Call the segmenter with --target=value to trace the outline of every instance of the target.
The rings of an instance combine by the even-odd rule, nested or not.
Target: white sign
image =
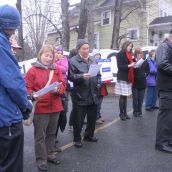
[[[101,79],[102,81],[106,81],[113,80],[113,75],[112,70],[111,59],[100,59],[99,61],[98,59],[98,64],[101,64],[100,72],[101,74]]]

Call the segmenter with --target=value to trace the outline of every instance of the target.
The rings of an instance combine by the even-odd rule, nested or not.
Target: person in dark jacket
[[[94,137],[94,133],[96,120],[96,116],[98,99],[99,88],[98,87],[98,76],[92,77],[88,74],[89,68],[92,64],[96,64],[96,61],[94,57],[90,57],[89,54],[89,47],[88,42],[82,39],[79,39],[77,43],[78,55],[72,58],[69,62],[69,80],[73,82],[74,86],[73,91],[74,109],[73,119],[74,139],[75,147],[79,148],[83,146],[82,145],[81,135],[80,135],[84,121],[85,116],[87,115],[87,124],[84,136],[84,141],[92,142],[96,142],[99,140],[98,139]]]
[[[119,117],[120,115],[121,120],[125,121],[126,119],[130,119],[130,118],[127,114],[127,96],[130,96],[132,93],[132,85],[134,81],[134,70],[133,68],[135,63],[133,61],[132,55],[131,50],[132,52],[133,44],[129,41],[127,41],[123,43],[121,51],[117,54],[117,65],[118,69],[117,76],[117,82],[115,88],[115,93],[119,95],[120,95],[119,102],[119,106],[120,112]]]
[[[157,122],[156,141],[156,143],[155,148],[158,150],[170,153],[172,153],[172,29],[167,39],[161,44],[160,45],[157,50],[157,64],[158,72],[157,81],[157,85],[159,93],[159,112]]]
[[[22,120],[28,119],[30,113],[32,109],[32,104],[28,100],[27,92],[25,82],[23,78],[18,64],[15,57],[13,55],[9,39],[15,32],[15,30],[19,28],[21,22],[21,18],[19,13],[17,9],[11,6],[7,5],[4,5],[0,7],[0,55],[1,53],[0,60],[0,172],[23,172],[23,154],[24,136]]]
[[[73,82],[68,81],[68,89],[70,93],[72,104],[72,109],[70,113],[69,122],[69,130],[73,130],[73,121],[74,107],[73,92],[72,94],[73,90]],[[78,54],[78,50],[76,49],[72,49],[69,54],[69,59],[70,59]]]
[[[134,68],[134,83],[132,88],[133,98],[133,116],[136,117],[142,117],[142,107],[145,93],[146,83],[146,73],[150,72],[149,71],[149,66],[146,60],[142,62],[141,66],[135,67]],[[141,49],[139,47],[137,50],[136,48],[134,53],[135,61],[139,63],[139,61],[143,59],[143,53]]]

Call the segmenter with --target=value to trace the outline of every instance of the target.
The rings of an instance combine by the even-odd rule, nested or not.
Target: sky
[[[0,0],[0,5],[7,4],[15,6],[16,2],[16,0]],[[69,0],[70,4],[74,4],[80,2],[80,0]]]

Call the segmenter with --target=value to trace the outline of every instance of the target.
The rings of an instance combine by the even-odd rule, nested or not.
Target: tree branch
[[[130,11],[123,17],[122,16],[121,21],[125,20],[131,13],[140,8],[139,6],[138,6],[134,8]]]

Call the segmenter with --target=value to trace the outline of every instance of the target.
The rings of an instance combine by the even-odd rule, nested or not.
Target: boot
[[[124,113],[120,114],[119,115],[120,119],[123,121],[127,120],[126,119],[125,115],[124,114]]]
[[[127,114],[126,112],[124,115],[127,121],[128,120],[131,118],[127,115]]]

